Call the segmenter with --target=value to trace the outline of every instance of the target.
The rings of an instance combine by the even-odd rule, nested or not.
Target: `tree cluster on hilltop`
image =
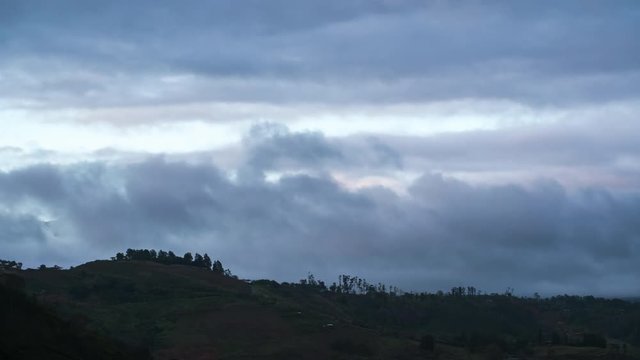
[[[23,264],[20,262],[5,260],[0,260],[0,269],[10,270],[12,269],[17,270],[21,270]]]
[[[212,261],[208,254],[201,255],[196,252],[194,256],[191,252],[187,252],[182,256],[177,256],[171,251],[167,251],[161,250],[157,251],[153,249],[127,249],[125,253],[118,252],[115,257],[110,258],[114,261],[150,261],[167,265],[176,264],[205,268],[214,272],[227,275],[231,275],[228,269],[226,271],[219,260]]]

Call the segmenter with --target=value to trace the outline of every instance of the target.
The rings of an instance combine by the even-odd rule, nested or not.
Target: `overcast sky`
[[[0,0],[0,258],[20,260],[32,268],[42,263],[68,266],[111,255],[130,247],[209,253],[242,277],[293,281],[312,273],[330,283],[344,272],[414,291],[445,289],[464,284],[499,293],[511,286],[520,295],[569,293],[607,295],[640,295],[640,5],[635,1],[561,1],[263,0],[172,1]]]

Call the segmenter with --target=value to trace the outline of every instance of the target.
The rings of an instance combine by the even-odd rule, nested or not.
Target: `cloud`
[[[491,3],[396,0],[312,1],[193,1],[188,7],[173,1],[103,2],[0,1],[0,186],[0,239],[4,253],[34,265],[47,261],[67,265],[107,255],[131,246],[207,251],[223,259],[242,276],[266,276],[290,280],[310,270],[328,279],[340,273],[352,273],[414,289],[436,289],[464,283],[499,292],[509,285],[525,291],[560,292],[629,293],[638,268],[639,155],[637,118],[640,45],[633,36],[639,32],[640,7],[634,2],[565,1],[561,4]]]
[[[638,170],[640,148],[636,139],[640,132],[640,128],[635,120],[634,111],[623,110],[614,106],[592,111],[578,112],[549,123],[519,126],[508,126],[496,129],[452,132],[421,136],[380,135],[379,139],[403,157],[404,168],[408,170],[435,169],[442,172],[462,176],[471,181],[503,181],[520,183],[546,177],[554,179],[569,187],[603,186],[612,190],[638,191]]]
[[[332,138],[327,138],[323,133],[316,131],[304,131],[292,132],[285,124],[264,122],[253,125],[243,142],[244,163],[239,170],[239,177],[242,181],[263,180],[268,172],[277,174],[294,172],[312,174],[326,173],[333,171],[351,171],[356,170],[382,173],[402,168],[402,156],[396,152],[393,148],[374,136],[369,136],[362,138],[343,140]]]
[[[21,244],[33,242],[41,242],[45,240],[45,235],[40,227],[40,221],[36,218],[27,214],[15,214],[9,213],[2,211],[4,212],[0,212],[0,243],[2,243],[5,248],[16,248]]]
[[[177,251],[206,251],[221,259],[242,276],[293,280],[310,270],[329,280],[344,272],[393,283],[410,290],[446,288],[458,284],[472,284],[491,291],[501,291],[508,285],[524,293],[539,291],[544,293],[571,292],[625,295],[634,290],[627,275],[639,273],[640,229],[636,220],[640,212],[640,199],[635,195],[615,195],[604,189],[569,190],[554,181],[542,181],[526,188],[518,185],[477,186],[435,173],[427,173],[414,182],[406,196],[400,196],[379,185],[350,192],[325,174],[284,176],[276,182],[237,183],[211,164],[190,164],[153,156],[144,161],[125,164],[84,163],[62,166],[35,166],[3,173],[0,192],[7,214],[21,210],[23,215],[2,216],[4,256],[29,260],[32,266],[55,259],[69,265],[98,256],[106,257],[127,247],[167,248]],[[57,222],[58,235],[48,234],[40,221],[36,221],[37,214],[46,214]],[[40,251],[35,255],[14,244],[38,240]]]
[[[7,14],[0,35],[2,45],[0,91],[4,98],[54,106],[99,107],[199,102],[350,103],[365,104],[442,101],[467,98],[504,99],[530,104],[566,104],[632,99],[637,98],[638,60],[640,49],[632,34],[638,33],[640,7],[630,2],[611,4],[572,1],[536,9],[520,4],[496,3],[491,4],[408,1],[329,1],[318,7],[314,1],[286,2],[264,2],[198,1],[186,7],[173,2],[143,1],[133,4],[117,1],[96,5],[70,0],[53,5],[43,1],[28,2],[2,1],[0,13]]]
[[[329,144],[321,133],[313,132],[290,133],[287,127],[281,124],[269,123],[261,123],[253,126],[245,142],[249,149],[246,164],[245,171],[258,172],[263,174],[264,170],[270,169],[302,167],[308,169],[321,167],[327,161],[335,160],[341,161],[343,156],[340,152]]]

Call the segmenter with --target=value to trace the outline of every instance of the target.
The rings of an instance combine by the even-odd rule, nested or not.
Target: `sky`
[[[207,253],[242,278],[296,281],[310,272],[330,283],[341,274],[355,275],[410,291],[433,291],[467,284],[492,293],[514,288],[516,294],[592,294],[610,296],[640,296],[640,7],[638,1],[577,1],[271,0],[172,1],[0,0],[0,258],[21,260],[29,268],[42,264],[71,266],[136,247]]]

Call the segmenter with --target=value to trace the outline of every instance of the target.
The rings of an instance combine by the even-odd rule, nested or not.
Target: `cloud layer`
[[[504,2],[482,4],[472,1],[453,4],[435,1],[324,1],[321,7],[314,1],[247,1],[194,1],[189,6],[173,1],[111,1],[102,5],[73,0],[60,2],[4,0],[0,4],[3,26],[0,32],[2,78],[0,82],[0,94],[6,99],[56,107],[75,106],[83,107],[201,102],[259,102],[374,103],[418,102],[466,98],[507,99],[523,103],[563,105],[578,102],[600,102],[638,97],[640,46],[634,39],[639,29],[640,8],[633,0],[607,4],[597,1],[567,1],[535,5]]]
[[[33,266],[42,261],[57,261],[65,264],[107,256],[128,246],[207,251],[222,259],[241,276],[294,280],[310,271],[329,280],[344,272],[393,283],[410,290],[432,290],[462,284],[473,284],[489,291],[501,291],[509,285],[525,293],[591,292],[601,294],[629,295],[634,292],[635,280],[640,272],[640,197],[637,192],[612,192],[603,187],[568,188],[553,180],[537,180],[527,185],[507,184],[479,185],[427,171],[410,183],[403,195],[377,183],[354,188],[331,175],[331,167],[366,168],[370,164],[318,133],[292,133],[282,126],[266,124],[256,126],[245,140],[245,160],[235,176],[209,162],[187,161],[166,156],[149,156],[136,161],[99,161],[57,165],[33,165],[0,174],[0,188],[3,256],[18,257]],[[382,152],[382,163],[394,170],[399,161],[390,148],[369,140],[370,153]],[[268,172],[280,172],[278,180],[268,180]],[[298,173],[282,172],[286,169],[298,169]]]

